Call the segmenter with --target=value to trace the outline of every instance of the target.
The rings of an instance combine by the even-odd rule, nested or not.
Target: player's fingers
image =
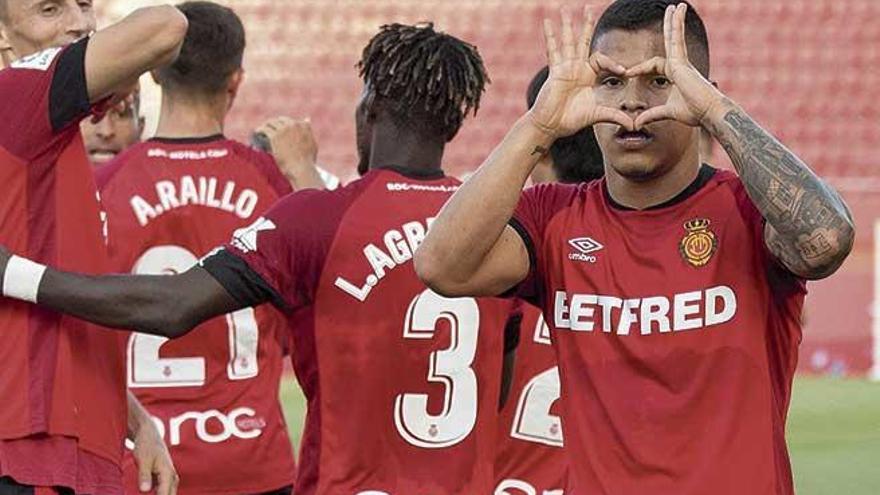
[[[667,58],[672,58],[673,54],[671,41],[672,31],[672,20],[675,7],[671,5],[666,8],[664,16],[663,27],[664,42],[665,54]]]
[[[173,495],[176,493],[177,485],[177,480],[176,482],[177,474],[170,466],[164,466],[157,471],[158,485],[156,495]]]
[[[626,77],[635,77],[645,75],[654,74],[665,75],[666,59],[658,56],[650,59],[628,69],[625,72]]]
[[[574,60],[576,56],[577,51],[574,38],[573,29],[572,16],[570,11],[566,6],[562,6],[560,9],[562,24],[562,55],[565,60]]]
[[[660,105],[662,106],[653,107],[643,112],[636,117],[635,122],[635,129],[640,129],[651,123],[666,120],[675,120],[675,115],[672,109],[669,105]]]
[[[153,472],[153,460],[148,461],[140,458],[138,465],[138,484],[140,492],[147,493],[152,489],[153,481],[152,470]]]
[[[674,11],[672,24],[673,32],[672,40],[673,46],[673,50],[677,58],[684,60],[688,60],[688,56],[685,31],[685,25],[688,7],[686,3],[680,3]]]
[[[595,123],[610,123],[617,124],[629,130],[634,130],[635,127],[633,119],[623,111],[609,107],[603,106],[598,106],[595,111]]]
[[[545,18],[543,22],[543,29],[547,54],[548,63],[550,67],[552,67],[559,64],[560,60],[560,56],[558,48],[558,44],[554,30],[553,25],[551,20]]]
[[[591,42],[593,33],[594,25],[592,10],[589,4],[585,4],[583,11],[582,28],[580,41],[577,48],[578,53],[577,54],[578,60],[587,60],[589,56],[589,49]]]
[[[621,64],[612,58],[600,52],[596,52],[590,57],[589,62],[595,73],[605,71],[622,76],[626,75],[627,69]]]

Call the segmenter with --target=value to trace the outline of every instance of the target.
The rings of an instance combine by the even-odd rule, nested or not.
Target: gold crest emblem
[[[695,218],[685,223],[684,227],[687,233],[680,243],[679,248],[681,254],[684,260],[694,267],[700,267],[707,264],[715,252],[717,247],[717,239],[714,233],[709,228],[710,220],[702,218]]]

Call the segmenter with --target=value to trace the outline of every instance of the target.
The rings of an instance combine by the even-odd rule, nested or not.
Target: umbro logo
[[[597,260],[596,256],[592,254],[601,250],[605,247],[601,243],[589,237],[582,237],[569,240],[568,242],[570,246],[574,248],[577,252],[573,252],[569,254],[569,259],[575,261],[580,261],[584,262],[595,263]]]

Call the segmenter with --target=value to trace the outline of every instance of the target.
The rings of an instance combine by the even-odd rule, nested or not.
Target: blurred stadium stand
[[[713,77],[721,88],[841,190],[853,209],[859,228],[856,249],[840,274],[828,281],[810,285],[800,369],[820,373],[865,375],[876,361],[880,379],[880,345],[875,345],[871,330],[880,337],[880,311],[873,310],[877,272],[874,267],[874,224],[880,208],[880,27],[880,0],[692,0],[706,20],[712,45]],[[524,109],[524,91],[532,75],[544,63],[540,19],[555,12],[558,3],[538,0],[229,0],[221,2],[236,9],[248,27],[247,78],[226,134],[244,140],[252,127],[272,115],[310,116],[320,141],[320,161],[342,177],[353,177],[355,160],[353,112],[361,90],[355,66],[367,41],[383,23],[431,21],[440,29],[478,45],[493,79],[476,120],[470,120],[448,150],[445,162],[449,171],[461,175],[477,167]],[[99,0],[96,4],[105,21],[115,19],[140,4],[155,3],[136,0]],[[726,159],[718,149],[715,160],[726,167]]]

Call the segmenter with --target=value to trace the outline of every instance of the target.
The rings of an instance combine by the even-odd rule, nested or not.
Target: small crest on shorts
[[[681,241],[679,246],[679,250],[684,260],[692,266],[697,267],[701,267],[707,264],[717,249],[717,239],[713,231],[709,228],[711,223],[709,219],[701,218],[695,218],[685,223],[684,227],[687,233]]]

